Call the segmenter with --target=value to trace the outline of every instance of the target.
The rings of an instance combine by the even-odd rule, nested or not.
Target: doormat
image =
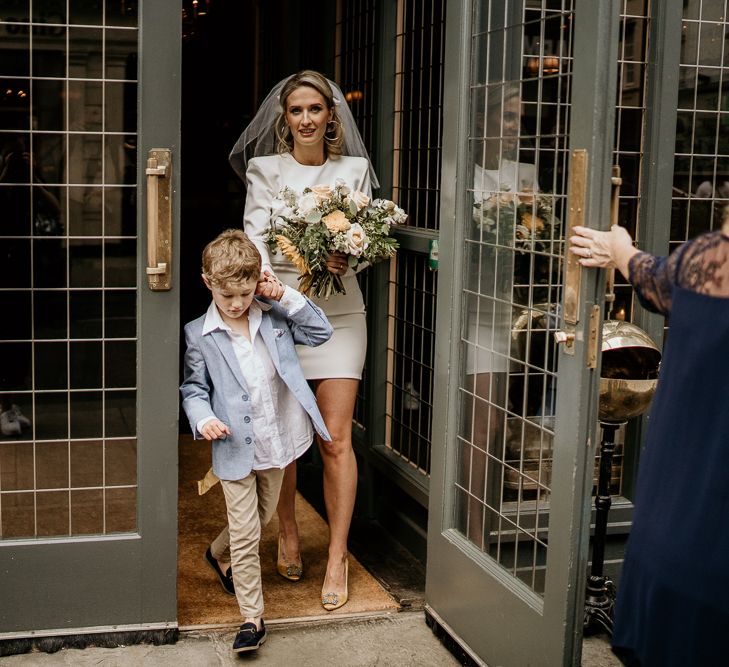
[[[204,559],[205,551],[226,522],[225,501],[219,484],[202,497],[197,494],[197,480],[202,479],[211,464],[210,444],[203,440],[193,440],[191,436],[181,436],[179,442],[178,559],[178,624],[184,626],[240,624],[242,620],[235,597],[225,593],[216,576]],[[325,572],[328,541],[328,528],[324,519],[297,493],[297,517],[299,525],[304,575],[299,582],[289,582],[276,572],[278,522],[276,516],[264,530],[260,550],[266,620],[301,618],[326,615],[333,618],[357,613],[399,609],[397,603],[350,553],[349,560],[349,602],[334,612],[326,612],[320,604],[321,588]]]

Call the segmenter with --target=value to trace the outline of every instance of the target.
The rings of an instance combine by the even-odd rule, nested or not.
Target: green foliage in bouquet
[[[346,293],[341,277],[328,271],[326,261],[330,254],[336,252],[346,254],[349,267],[354,269],[362,263],[374,263],[393,256],[398,248],[398,241],[391,235],[392,225],[403,224],[407,218],[405,212],[391,201],[382,199],[371,200],[365,193],[351,189],[339,178],[334,186],[316,185],[299,193],[287,187],[279,191],[278,198],[282,206],[268,233],[267,242],[272,251],[279,251],[293,263],[300,275],[299,291],[307,295],[328,299],[332,294]]]

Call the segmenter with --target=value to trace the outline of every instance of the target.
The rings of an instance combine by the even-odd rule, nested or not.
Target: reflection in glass
[[[100,338],[102,334],[102,291],[79,291],[75,290],[69,293],[69,310],[70,332],[71,338]]]
[[[71,535],[85,535],[100,534],[104,532],[103,502],[103,491],[100,489],[93,489],[89,490],[75,490],[71,491]]]
[[[0,6],[0,20],[7,22],[25,22],[29,21],[30,13],[30,0],[5,0]],[[16,35],[24,29],[20,26],[8,26],[10,35]]]
[[[36,409],[35,434],[36,439],[68,439],[68,394],[64,392],[37,392],[34,397]]]
[[[78,342],[70,341],[70,389],[79,389],[101,388],[103,384],[102,345],[101,341],[88,341]],[[102,431],[98,431],[92,435],[100,435]]]
[[[103,191],[102,187],[81,186],[68,188],[68,207],[69,211],[67,228],[69,236],[100,236],[103,232],[102,208],[103,196]]]
[[[35,442],[36,487],[41,489],[68,488],[68,460],[69,456],[68,447],[68,442]]]
[[[13,26],[7,25],[2,27],[4,33],[0,47],[0,76],[13,77],[28,77],[30,73],[29,31],[25,30],[19,26]],[[3,9],[0,9],[0,20],[2,20]]]
[[[9,539],[35,536],[35,520],[34,493],[0,493],[0,523],[3,539]]]
[[[104,391],[105,403],[105,435],[110,438],[127,437],[134,437],[136,433],[136,391]]]
[[[69,129],[73,131],[101,131],[103,122],[103,83],[95,81],[68,81],[68,88],[69,92],[68,97]]]
[[[24,395],[2,394],[0,397],[0,438],[13,441],[30,439],[32,436],[32,410],[29,404],[29,395]]]
[[[133,387],[136,383],[136,341],[107,341],[104,343],[105,351],[104,355],[105,371],[105,379],[106,387]]]
[[[116,184],[125,184],[130,185],[136,183],[136,142],[130,142],[128,138],[122,135],[106,135],[105,138],[105,169],[104,173],[105,183],[113,185]]]
[[[36,290],[33,295],[33,330],[35,339],[42,339],[67,338],[68,334],[67,327],[67,296],[65,292],[59,291]]]
[[[80,25],[101,25],[103,20],[103,0],[69,0],[69,23]]]
[[[102,150],[103,142],[101,134],[69,135],[68,183],[73,184],[98,184],[102,182]]]
[[[127,439],[123,440],[107,440],[105,443],[105,472],[107,485],[130,485],[135,484],[137,473],[137,442],[133,439]]]
[[[136,292],[132,290],[114,290],[105,293],[105,338],[132,338],[136,336]]]
[[[0,441],[0,488],[4,491],[32,490],[34,486],[33,463],[33,444],[25,442],[21,443],[6,442],[7,438],[3,437]]]
[[[134,287],[136,283],[136,240],[119,240],[113,239],[105,242],[105,249],[104,268],[105,272],[104,283],[106,287]]]
[[[0,78],[0,127],[4,130],[28,130],[30,126],[30,83],[29,79]]]
[[[39,390],[65,389],[68,385],[67,354],[67,342],[35,342],[33,346],[35,374],[34,389]]]
[[[44,131],[58,131],[64,129],[64,116],[65,82],[61,80],[44,80],[34,79],[32,83],[32,97],[33,107],[34,129]]]
[[[33,177],[33,182],[43,184],[58,184],[63,183],[63,175],[65,167],[66,135],[60,134],[33,134],[33,153],[32,157]]]
[[[33,287],[38,288],[63,288],[67,286],[67,268],[66,243],[65,239],[45,238],[39,237],[33,241]]]
[[[136,527],[136,491],[125,489],[106,495],[104,484],[136,486],[136,344],[117,340],[136,336],[136,224],[137,2],[133,0],[33,0],[33,26],[12,22],[29,20],[31,3],[23,0],[4,0],[0,5],[0,149],[0,281],[5,309],[11,313],[0,334],[0,539],[127,531]],[[105,369],[109,370],[110,386],[133,388],[122,391],[105,391]],[[104,471],[105,437],[125,438],[110,445]],[[104,336],[117,339],[105,352]],[[104,291],[108,287],[125,287],[123,291]]]
[[[14,342],[12,343],[0,343],[0,356],[4,361],[0,366],[0,391],[11,392],[31,389],[32,347],[30,343],[22,342]]]
[[[69,27],[69,77],[74,78],[103,78],[103,30],[95,28]]]
[[[137,25],[138,7],[138,0],[105,0],[106,10],[106,25],[117,26],[132,27]]]
[[[76,288],[102,287],[102,242],[98,239],[71,239],[69,243],[69,266],[70,278],[69,287]]]
[[[30,337],[31,325],[31,295],[29,291],[20,291],[4,290],[2,296],[4,303],[4,307],[15,316],[5,320],[2,327],[0,327],[0,340],[11,340],[24,339]]]
[[[99,440],[90,440],[86,441],[71,441],[70,446],[70,485],[75,488],[82,487],[101,486],[103,482],[103,442]]]
[[[104,219],[105,225],[104,236],[136,236],[136,187],[104,187]]]
[[[105,519],[106,533],[127,532],[133,532],[136,528],[136,488],[111,488],[106,490],[105,495]]]
[[[75,439],[82,438],[99,438],[103,432],[103,392],[77,392],[71,391],[70,396],[70,437]]]
[[[65,491],[44,491],[36,494],[36,533],[37,537],[69,535],[69,494]]]

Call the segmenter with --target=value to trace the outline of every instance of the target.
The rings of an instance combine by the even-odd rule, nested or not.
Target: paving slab
[[[330,621],[312,621],[308,623],[274,623],[270,624],[266,643],[256,652],[240,656],[233,655],[231,649],[235,628],[188,631],[183,633],[175,645],[153,646],[148,644],[111,648],[64,649],[52,654],[32,653],[1,658],[2,667],[50,667],[63,665],[77,667],[220,667],[247,664],[263,667],[387,667],[391,666],[448,667],[461,664],[438,640],[427,625],[422,611],[412,611]],[[583,649],[583,667],[618,667],[620,663],[611,652],[605,637],[587,637]]]

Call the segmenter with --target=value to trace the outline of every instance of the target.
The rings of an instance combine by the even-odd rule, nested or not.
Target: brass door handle
[[[158,149],[149,150],[146,170],[147,182],[147,264],[146,271],[149,289],[156,291],[171,290],[172,244],[172,205],[171,198],[172,166],[170,149]]]

